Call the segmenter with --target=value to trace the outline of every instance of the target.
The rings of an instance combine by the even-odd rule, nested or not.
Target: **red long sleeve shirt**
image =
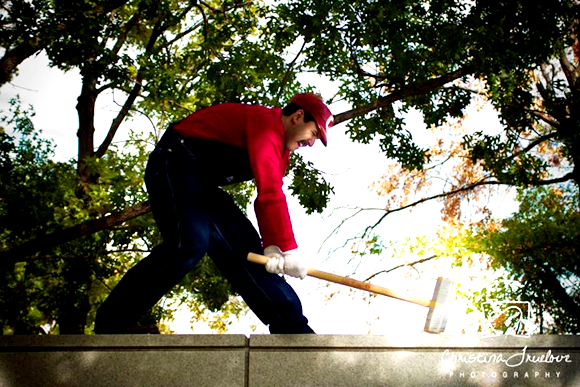
[[[185,138],[191,137],[210,140],[215,140],[226,144],[243,148],[247,150],[258,193],[254,205],[263,246],[275,245],[285,251],[297,248],[292,227],[285,195],[282,190],[282,180],[289,163],[289,151],[285,149],[284,143],[285,137],[284,129],[281,119],[281,109],[235,103],[225,103],[206,108],[192,114],[173,126]]]

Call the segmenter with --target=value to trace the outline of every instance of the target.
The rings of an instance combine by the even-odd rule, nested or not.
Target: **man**
[[[139,330],[138,319],[187,274],[207,253],[234,288],[272,333],[313,333],[305,316],[298,296],[279,274],[305,278],[306,266],[297,249],[285,196],[282,190],[282,179],[288,166],[290,153],[301,147],[310,146],[319,138],[326,147],[326,133],[333,121],[332,113],[319,97],[306,93],[296,95],[284,109],[233,103],[218,104],[201,110],[170,126],[149,158],[145,178],[153,214],[164,241],[127,273],[98,310],[95,326],[95,333],[135,333]],[[230,197],[219,187],[254,178],[258,192],[255,207],[261,237]],[[271,257],[266,267],[246,261],[248,252],[263,253]]]

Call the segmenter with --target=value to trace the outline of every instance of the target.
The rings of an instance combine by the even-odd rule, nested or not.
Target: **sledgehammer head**
[[[453,296],[456,284],[449,280],[439,277],[436,284],[432,300],[428,312],[424,331],[431,333],[441,333],[445,331],[447,320],[447,304],[452,294]]]

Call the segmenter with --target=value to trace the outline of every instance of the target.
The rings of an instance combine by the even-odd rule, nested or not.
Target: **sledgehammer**
[[[306,271],[308,276],[351,287],[394,298],[430,308],[429,309],[425,325],[424,331],[431,333],[440,333],[444,332],[447,320],[446,311],[446,304],[454,289],[454,283],[448,279],[438,277],[433,295],[432,300],[427,300],[406,295],[397,292],[386,288],[361,281],[310,268]],[[247,259],[250,261],[256,263],[265,265],[270,257],[249,252]]]

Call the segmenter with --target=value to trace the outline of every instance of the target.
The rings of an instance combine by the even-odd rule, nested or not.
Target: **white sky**
[[[341,207],[382,207],[381,199],[369,190],[370,184],[381,176],[388,161],[380,152],[376,144],[364,145],[352,143],[345,134],[346,125],[340,124],[329,131],[327,149],[319,142],[312,148],[299,150],[305,159],[312,161],[318,169],[324,171],[335,190],[327,211],[322,214],[306,215],[296,199],[287,194],[288,201],[297,242],[308,257],[311,267],[343,275],[350,275],[355,267],[347,264],[351,256],[347,249],[342,249],[329,256],[329,251],[341,245],[345,239],[353,236],[380,216],[379,212],[364,213],[347,224],[339,235],[327,242],[317,254],[323,242],[344,217],[350,215],[352,211],[337,209]],[[363,291],[352,291],[342,286],[329,284],[313,278],[303,280],[289,279],[301,298],[306,315],[315,331],[322,334],[367,334],[418,333],[423,330],[426,308],[381,296],[371,297]],[[53,139],[57,145],[56,156],[59,160],[67,160],[77,156],[77,113],[75,108],[81,85],[79,73],[74,71],[65,74],[58,70],[48,68],[46,56],[40,55],[24,62],[19,68],[19,75],[9,84],[0,89],[0,110],[7,111],[7,101],[18,93],[25,104],[32,104],[36,112],[35,127],[43,130],[44,136]],[[410,213],[393,214],[376,229],[385,241],[400,240],[433,233],[439,221],[439,208],[435,205],[425,205]],[[110,95],[99,98],[96,113],[97,134],[94,143],[98,146],[118,109]],[[471,115],[467,124],[484,128],[498,125],[493,112],[485,109],[480,115]],[[247,326],[252,323],[259,325],[256,333],[266,333],[267,329],[253,317],[248,317],[233,325],[228,333],[252,333]],[[116,141],[120,141],[131,128],[152,131],[149,120],[141,119],[122,125]],[[430,299],[435,282],[430,277],[410,285],[421,296]],[[375,265],[360,265],[356,278],[363,279],[392,265],[379,262]],[[464,306],[459,306],[456,318],[449,321],[447,333],[458,333],[462,327]],[[388,284],[383,277],[377,277],[377,285],[388,287],[408,286],[396,273],[388,277]],[[176,333],[189,333],[188,317],[181,317],[176,325]],[[512,202],[504,200],[498,204],[498,211],[508,213],[513,209]],[[411,116],[408,124],[414,127],[425,127],[419,116]],[[347,105],[331,105],[334,114],[349,110]],[[205,327],[197,325],[194,333],[210,333]],[[332,90],[318,90],[327,98],[332,95]],[[329,303],[326,299],[338,290],[342,290]],[[434,277],[442,274],[453,276],[452,272],[437,272]],[[252,209],[249,218],[256,224]]]

